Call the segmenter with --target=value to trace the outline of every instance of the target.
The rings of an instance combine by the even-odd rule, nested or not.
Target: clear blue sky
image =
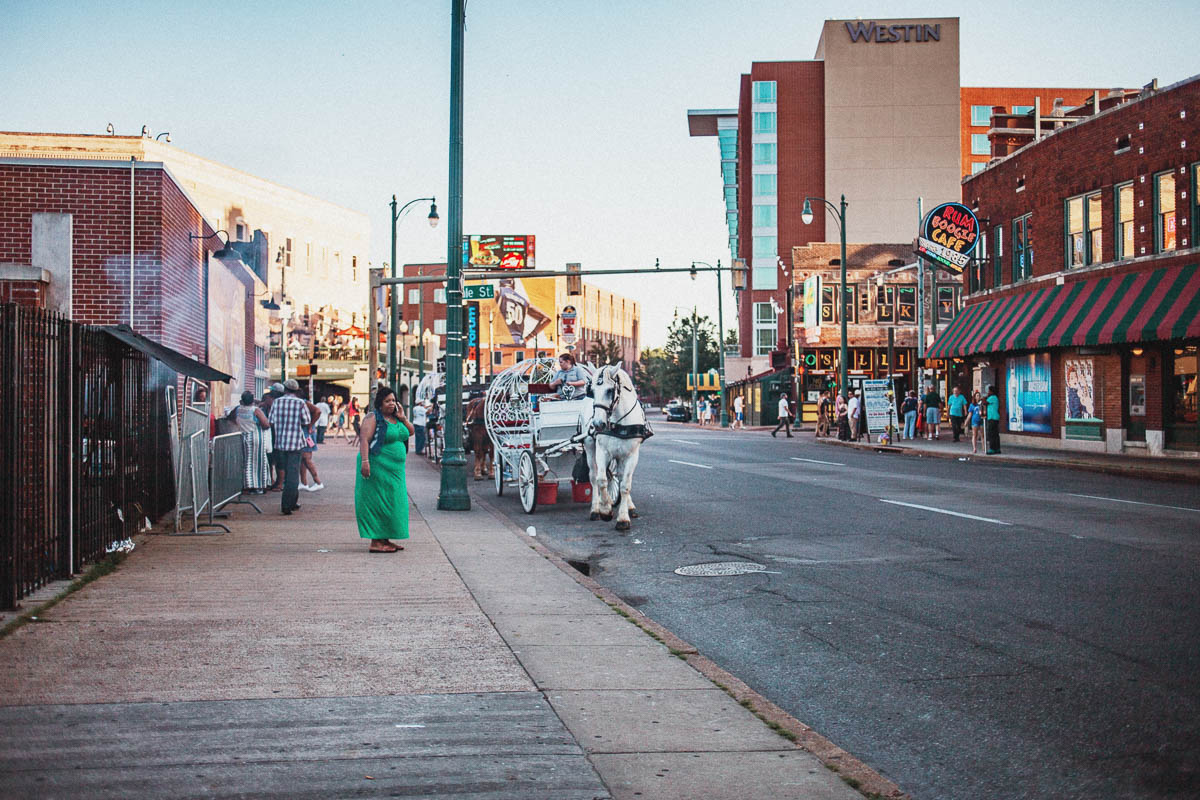
[[[470,0],[467,7],[464,232],[537,234],[541,268],[578,260],[588,267],[683,265],[695,260],[728,262],[716,139],[687,137],[686,110],[736,106],[739,75],[755,60],[811,59],[824,18],[961,16],[961,80],[964,85],[1141,86],[1157,76],[1164,85],[1199,72],[1200,15],[1194,2],[962,2],[949,11],[937,3],[729,2]],[[372,215],[372,262],[388,260],[388,202],[435,194],[444,202],[447,182],[449,2],[140,2],[0,0],[0,129],[101,133],[111,121],[119,133],[170,131],[176,146]],[[716,315],[715,282],[711,275],[692,282],[686,276],[594,280],[643,303],[643,344],[660,345],[675,307]],[[400,261],[445,259],[445,227],[430,231],[418,212],[400,225]],[[726,302],[726,328],[733,325],[732,302]]]

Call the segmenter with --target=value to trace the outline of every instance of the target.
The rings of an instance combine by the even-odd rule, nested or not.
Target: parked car
[[[687,422],[691,421],[691,416],[690,409],[683,403],[679,401],[671,401],[666,407],[666,415],[667,421],[683,422]]]

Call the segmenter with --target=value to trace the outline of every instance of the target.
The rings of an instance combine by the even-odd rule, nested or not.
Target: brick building
[[[78,323],[101,325],[130,324],[135,332],[235,376],[234,386],[219,385],[218,405],[228,402],[228,393],[255,388],[255,336],[265,339],[265,320],[254,298],[265,294],[265,285],[238,259],[219,260],[211,255],[222,243],[173,176],[160,162],[0,158],[0,298],[56,310]],[[225,290],[216,303],[211,296],[215,285]],[[224,333],[213,337],[214,319]]]
[[[1197,351],[1200,344],[1200,251],[1194,234],[1200,218],[1196,187],[1200,178],[1200,75],[1159,90],[1154,83],[1135,97],[1123,92],[1040,121],[1028,114],[1016,139],[1002,128],[991,131],[997,158],[981,172],[963,180],[962,201],[976,210],[984,233],[979,268],[966,273],[967,306],[930,351],[931,356],[962,359],[963,378],[979,385],[996,383],[1002,399],[1005,439],[1038,446],[1152,454],[1200,448],[1200,424],[1197,420]]]

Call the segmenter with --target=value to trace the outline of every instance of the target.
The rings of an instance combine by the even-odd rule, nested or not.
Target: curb
[[[1194,480],[1195,476],[1183,472],[1150,468],[1139,465],[1103,464],[1065,459],[1040,458],[1036,457],[1019,458],[1002,455],[979,456],[979,462],[994,462],[1020,466],[1057,467],[1080,471],[1129,477],[1138,477],[1156,481],[1184,482]],[[861,450],[892,453],[907,456],[939,458],[955,460],[971,456],[970,452],[964,455],[940,451],[924,450],[919,448],[856,443],[824,438],[813,440],[820,444]]]
[[[693,646],[639,610],[629,605],[616,594],[589,576],[584,575],[536,538],[530,537],[490,502],[491,498],[478,497],[478,492],[471,494],[476,503],[537,552],[620,614],[642,629],[753,713],[768,726],[803,750],[809,752],[852,787],[866,796],[898,800],[911,800],[911,796],[867,765],[782,709],[702,654]]]

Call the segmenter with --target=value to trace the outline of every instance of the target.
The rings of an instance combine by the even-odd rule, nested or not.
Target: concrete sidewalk
[[[266,495],[263,516],[239,508],[228,535],[213,537],[146,536],[116,573],[93,583],[0,641],[0,795],[7,797],[254,797],[698,798],[860,798],[848,783],[895,798],[900,790],[781,712],[650,622],[642,622],[676,653],[613,610],[621,604],[504,520],[479,506],[467,513],[436,512],[437,472],[417,456],[408,467],[413,535],[401,553],[369,555],[353,524],[353,449],[332,443],[318,453],[326,490],[301,494],[299,513],[281,517],[276,494]],[[800,737],[805,750],[778,735],[738,700]]]

